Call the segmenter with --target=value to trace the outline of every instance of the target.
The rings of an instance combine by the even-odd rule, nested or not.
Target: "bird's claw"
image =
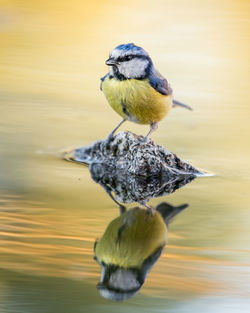
[[[149,137],[147,136],[145,136],[142,141],[143,145],[144,144],[149,142]]]
[[[109,143],[110,142],[113,140],[114,136],[114,135],[115,134],[111,133],[106,137],[105,141]]]
[[[154,215],[156,211],[155,208],[147,204],[145,203],[147,202],[142,201],[144,202],[140,202],[140,204],[144,206],[147,210],[147,211],[149,214],[149,216],[153,216]]]

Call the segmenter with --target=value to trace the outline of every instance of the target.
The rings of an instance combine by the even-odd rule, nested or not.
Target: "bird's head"
[[[136,269],[126,269],[118,266],[112,265],[107,265],[102,262],[102,272],[100,281],[97,286],[100,293],[104,298],[112,300],[121,301],[130,298],[136,294],[142,286],[144,279],[141,275],[140,271]]]
[[[107,66],[111,66],[110,74],[117,78],[121,80],[128,79],[142,79],[148,77],[151,71],[153,66],[152,61],[147,52],[142,48],[133,44],[134,43],[128,43],[130,44],[125,44],[117,46],[116,48],[111,51],[109,58],[106,62]]]

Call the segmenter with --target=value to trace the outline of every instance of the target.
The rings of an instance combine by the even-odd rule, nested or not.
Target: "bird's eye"
[[[134,57],[131,55],[126,56],[124,57],[124,61],[128,61],[132,59]]]
[[[128,61],[134,58],[134,56],[132,55],[126,55],[128,56],[118,57],[117,60],[119,62],[123,62]]]

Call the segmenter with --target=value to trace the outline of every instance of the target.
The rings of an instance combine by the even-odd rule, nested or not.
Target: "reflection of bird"
[[[161,203],[156,208],[156,212],[152,215],[147,210],[136,207],[122,214],[110,223],[101,239],[95,243],[94,252],[95,250],[95,258],[102,268],[101,278],[98,287],[102,296],[114,300],[123,300],[129,298],[139,291],[145,279],[148,272],[161,254],[163,248],[167,242],[167,226],[174,216],[179,213],[189,205],[185,204],[181,206],[175,207],[165,203]]]
[[[154,67],[151,59],[147,52],[142,48],[137,46],[132,43],[117,46],[114,50],[111,51],[110,56],[106,63],[110,67],[110,72],[101,79],[101,88],[111,106],[123,119],[112,132],[111,137],[121,124],[127,120],[141,124],[150,124],[150,131],[147,135],[147,138],[157,127],[157,123],[165,117],[173,105],[179,105],[191,109],[190,107],[172,99],[172,90],[168,82]]]

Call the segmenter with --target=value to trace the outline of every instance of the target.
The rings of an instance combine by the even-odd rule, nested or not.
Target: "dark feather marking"
[[[118,230],[117,234],[116,243],[120,242],[121,238],[123,232],[126,227],[126,224],[123,224]]]
[[[128,111],[127,110],[126,103],[122,101],[121,106],[122,104],[122,109],[123,113],[127,115],[129,118],[130,116],[130,115]]]
[[[100,89],[102,92],[102,84],[107,77],[109,76],[109,73],[106,74],[106,75],[99,79],[101,80]]]

